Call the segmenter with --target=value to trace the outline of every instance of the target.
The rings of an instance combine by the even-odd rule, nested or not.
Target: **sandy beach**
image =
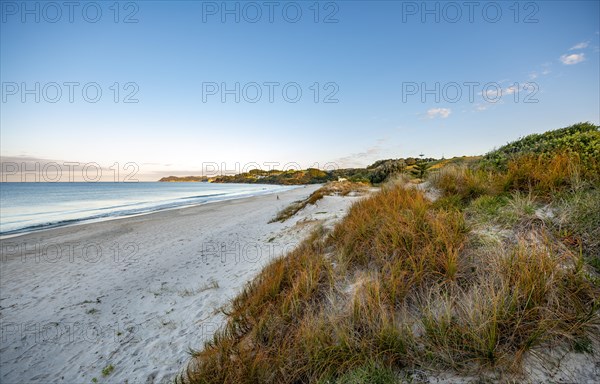
[[[221,323],[223,318],[219,311],[244,284],[257,274],[265,263],[291,249],[319,224],[330,225],[343,216],[356,197],[327,196],[315,205],[309,206],[284,223],[268,223],[280,209],[295,201],[306,197],[319,186],[300,187],[277,195],[267,195],[215,203],[102,222],[53,229],[2,240],[0,283],[1,360],[0,381],[7,383],[45,382],[90,383],[95,377],[99,383],[168,383],[187,359],[189,348],[199,348]]]

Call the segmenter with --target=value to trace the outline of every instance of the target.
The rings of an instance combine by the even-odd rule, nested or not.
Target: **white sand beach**
[[[102,222],[53,229],[2,240],[0,283],[0,321],[2,331],[0,381],[6,383],[48,382],[89,383],[96,377],[98,383],[168,383],[187,359],[189,348],[199,348],[221,323],[223,316],[219,311],[269,260],[292,248],[319,224],[330,225],[343,216],[356,197],[327,196],[283,223],[268,223],[280,209],[316,190],[319,186],[306,186],[275,195],[267,195],[215,203]]]

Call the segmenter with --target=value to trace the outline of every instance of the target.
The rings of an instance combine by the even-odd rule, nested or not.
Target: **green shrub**
[[[580,123],[569,127],[546,132],[542,134],[533,134],[522,138],[499,148],[487,154],[482,161],[486,166],[498,169],[506,169],[507,165],[510,160],[525,154],[548,155],[552,156],[559,152],[577,153],[585,167],[598,170],[598,161],[600,158],[600,132],[599,127],[590,123]]]

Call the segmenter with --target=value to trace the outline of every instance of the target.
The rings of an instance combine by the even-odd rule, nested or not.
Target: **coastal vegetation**
[[[448,372],[485,378],[488,373],[514,380],[524,374],[523,363],[533,358],[543,359],[549,349],[588,354],[600,340],[600,172],[600,135],[597,125],[580,124],[563,129],[526,137],[492,151],[481,158],[422,161],[421,168],[388,160],[374,164],[373,170],[390,169],[390,174],[401,173],[405,177],[383,177],[380,191],[354,203],[347,215],[332,230],[318,229],[292,252],[271,262],[254,280],[247,284],[224,311],[226,322],[200,350],[193,351],[191,361],[176,381],[195,383],[397,383],[413,380],[415,372]],[[296,213],[291,211],[281,215],[283,219]]]
[[[407,158],[409,159],[395,159],[381,160],[365,168],[348,168],[325,171],[313,168],[302,170],[265,170],[255,169],[235,175],[225,175],[208,177],[204,176],[192,176],[182,177],[170,176],[160,179],[161,182],[196,182],[201,181],[219,183],[239,183],[293,185],[320,184],[333,181],[346,180],[357,183],[381,184],[396,174],[407,172],[415,172],[419,169],[424,169],[441,161],[432,158],[422,159]],[[450,161],[460,161],[464,158],[457,158]]]
[[[290,170],[286,171],[272,170],[266,171],[258,169],[254,169],[242,174],[218,176],[213,179],[213,182],[222,183],[253,183],[268,184],[297,185],[323,183],[327,181],[333,180],[332,176],[327,172],[314,168],[310,168],[305,170]]]

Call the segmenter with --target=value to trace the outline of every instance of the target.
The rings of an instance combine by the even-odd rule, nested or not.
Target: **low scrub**
[[[525,137],[501,147],[487,154],[483,160],[483,165],[504,169],[510,160],[525,154],[548,156],[553,157],[556,153],[561,152],[577,153],[586,167],[598,169],[598,160],[600,157],[600,128],[594,124],[588,123],[580,123],[565,128],[549,131],[542,134],[533,134]]]
[[[576,190],[584,184],[597,184],[600,180],[599,174],[595,162],[589,161],[593,164],[587,167],[582,163],[578,154],[562,152],[552,156],[527,154],[513,159],[507,162],[506,170],[491,170],[483,166],[467,167],[450,166],[430,175],[429,181],[433,187],[439,189],[445,197],[456,196],[462,203],[467,203],[481,196],[497,196],[518,191],[535,194],[549,199],[561,192]]]

